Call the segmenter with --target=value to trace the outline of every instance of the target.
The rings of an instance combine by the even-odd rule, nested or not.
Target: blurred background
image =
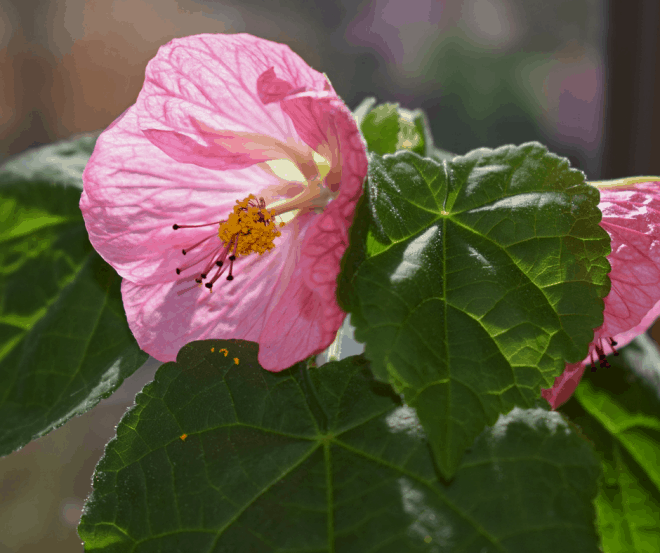
[[[460,154],[477,147],[538,140],[568,158],[592,180],[660,173],[660,102],[654,101],[660,91],[659,1],[653,0],[322,0],[0,0],[0,160],[34,146],[107,126],[134,101],[142,85],[145,67],[160,46],[175,37],[201,33],[248,33],[287,44],[317,70],[325,72],[351,109],[366,96],[426,110],[438,147]],[[0,553],[82,552],[76,528],[85,497],[90,493],[92,471],[122,414],[133,402],[134,395],[152,378],[158,364],[152,359],[111,397],[83,416],[0,461]],[[360,352],[348,333],[341,356]]]

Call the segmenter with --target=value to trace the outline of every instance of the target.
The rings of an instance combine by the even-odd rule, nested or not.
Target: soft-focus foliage
[[[660,511],[660,357],[657,344],[645,335],[641,335],[617,356],[608,356],[609,368],[600,369],[595,373],[588,372],[578,387],[574,397],[559,409],[581,427],[588,439],[592,441],[601,458],[605,475],[600,482],[600,491],[596,503],[598,527],[604,553],[654,553],[660,550],[660,524],[657,516]]]
[[[91,248],[78,206],[82,185],[81,174],[94,145],[95,136],[81,138],[31,150],[9,161],[0,168],[0,429],[0,455],[4,455],[63,424],[72,417],[86,412],[111,393],[146,360],[147,356],[139,350],[129,330],[121,302],[118,276]]]

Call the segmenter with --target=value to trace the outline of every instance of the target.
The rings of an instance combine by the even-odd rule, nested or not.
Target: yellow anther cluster
[[[274,239],[282,234],[277,228],[271,211],[266,210],[262,201],[258,201],[254,195],[250,195],[242,201],[237,200],[232,212],[226,221],[220,223],[218,236],[225,244],[229,244],[235,236],[238,241],[236,252],[236,256],[245,255],[252,253],[262,254],[274,248]],[[233,253],[233,243],[230,253]],[[280,223],[280,228],[285,223]]]

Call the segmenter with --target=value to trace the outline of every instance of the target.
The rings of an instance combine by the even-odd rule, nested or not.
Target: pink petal
[[[294,125],[277,102],[265,106],[257,93],[257,80],[265,72],[275,72],[296,87],[325,90],[327,81],[323,75],[310,68],[286,46],[243,34],[239,35],[201,35],[174,40],[159,49],[158,55],[148,63],[145,84],[136,103],[102,134],[83,175],[84,189],[80,204],[94,248],[122,275],[137,284],[169,282],[178,278],[175,270],[181,263],[180,251],[208,235],[208,229],[171,230],[173,224],[202,224],[221,220],[233,207],[235,200],[279,184],[279,180],[254,165],[270,155],[294,157],[304,172],[310,173],[302,158],[309,149],[296,133]],[[213,248],[209,243],[196,251],[209,255]],[[248,166],[238,172],[225,169]],[[250,141],[255,149],[247,152]],[[184,154],[175,154],[179,146]]]
[[[286,46],[244,34],[230,35],[215,35],[203,34],[173,40],[160,48],[158,54],[147,66],[144,86],[136,103],[140,129],[170,131],[177,133],[174,138],[184,135],[199,143],[199,154],[210,145],[200,134],[197,122],[202,122],[207,128],[229,133],[242,133],[264,135],[283,143],[292,137],[297,138],[294,127],[278,103],[272,101],[274,87],[282,90],[283,82],[299,90],[324,90],[326,80],[324,76],[311,68]],[[208,151],[208,157],[215,157],[219,151],[212,146]],[[265,103],[260,96],[265,96],[273,103]],[[273,74],[269,87],[264,83]],[[261,78],[261,91],[257,86]]]
[[[276,77],[274,67],[272,67],[262,73],[257,80],[257,92],[259,97],[263,104],[268,104],[274,102],[279,101],[289,94],[293,88],[292,84]]]
[[[646,330],[660,314],[660,182],[647,182],[625,187],[600,189],[601,201],[599,206],[604,214],[601,225],[611,236],[612,253],[607,257],[613,268],[610,275],[612,289],[605,299],[604,324],[595,330],[595,338],[613,337],[620,348],[629,343],[633,338]]]
[[[298,217],[283,229],[282,241],[276,248],[262,256],[255,255],[237,258],[234,269],[235,280],[229,282],[222,277],[217,282],[212,292],[201,286],[197,287],[194,282],[182,280],[165,284],[137,285],[127,280],[122,281],[122,295],[129,325],[141,348],[157,359],[164,362],[175,360],[179,349],[190,341],[214,338],[228,339],[233,338],[258,342],[267,318],[277,300],[286,294],[300,254],[301,241],[314,219],[313,213],[305,217]],[[301,359],[297,357],[288,367]]]
[[[253,165],[257,163],[277,158],[273,150],[264,144],[259,144],[253,140],[245,138],[239,141],[236,135],[227,134],[223,136],[219,133],[205,144],[201,144],[186,135],[172,131],[167,131],[155,129],[147,129],[142,132],[152,143],[176,161],[183,163],[191,163],[211,169],[239,169]],[[206,138],[210,133],[199,134]],[[227,147],[221,143],[226,141]]]
[[[259,339],[260,347],[259,359],[264,368],[275,370],[269,367],[289,367],[279,359],[280,352],[297,351],[305,357],[322,352],[331,344],[346,315],[336,302],[336,289],[341,259],[348,245],[349,229],[352,222],[357,201],[362,191],[362,183],[367,171],[367,161],[361,136],[348,109],[337,106],[327,130],[337,140],[342,166],[340,195],[327,206],[305,237],[301,252],[301,259],[291,285],[270,316]],[[300,317],[286,319],[289,298],[293,302],[298,302]],[[315,295],[311,297],[305,295],[305,288],[315,291]],[[314,340],[310,341],[307,336],[313,336]],[[307,310],[303,309],[304,304],[309,306]]]
[[[614,352],[608,341],[611,336],[617,344],[615,348],[621,348],[648,329],[660,314],[660,182],[652,181],[625,186],[599,187],[601,196],[599,207],[603,214],[601,225],[610,235],[612,251],[608,258],[612,268],[609,276],[612,283],[611,291],[605,299],[604,323],[594,330],[594,340],[591,345],[589,356],[580,363],[566,366],[564,373],[555,379],[552,389],[542,390],[542,394],[555,409],[570,398],[578,385],[587,364],[591,363],[597,345],[602,347],[605,356]]]
[[[551,406],[553,410],[569,400],[577,387],[583,375],[585,368],[584,362],[572,364],[566,364],[564,371],[561,375],[555,378],[554,384],[551,389],[541,389],[542,397],[546,399]]]
[[[351,114],[324,77],[310,68],[286,47],[246,35],[202,35],[172,41],[149,63],[144,87],[136,103],[101,135],[83,176],[84,190],[80,203],[93,246],[124,278],[122,292],[129,325],[142,349],[162,361],[174,360],[180,347],[195,339],[236,337],[260,343],[260,363],[269,370],[281,370],[328,347],[345,316],[336,303],[335,292],[340,260],[348,244],[348,232],[367,168],[365,147]],[[240,257],[235,263],[233,281],[218,280],[212,292],[196,286],[190,271],[175,272],[187,260],[207,259],[222,246],[213,227],[172,229],[172,225],[214,223],[226,217],[237,201],[252,193],[269,201],[299,193],[299,185],[287,184],[257,164],[268,159],[291,158],[309,180],[317,172],[310,153],[312,145],[334,165],[323,183],[338,194],[321,215],[303,211],[284,227],[275,249],[261,256]],[[207,236],[207,240],[183,257],[181,251]]]
[[[211,169],[225,170],[246,168],[258,163],[275,159],[289,159],[295,162],[307,178],[311,178],[316,172],[311,149],[299,142],[289,139],[287,144],[265,135],[250,133],[216,130],[199,121],[193,121],[198,133],[198,141],[178,132],[153,129],[142,129],[143,134],[156,146],[173,159],[182,163],[191,163]]]
[[[122,276],[137,284],[145,284],[171,282],[178,279],[175,269],[182,264],[181,250],[208,236],[210,228],[172,230],[172,224],[203,224],[220,220],[232,210],[236,200],[262,189],[279,184],[277,179],[256,166],[236,171],[218,171],[187,163],[177,162],[154,145],[138,130],[136,110],[134,105],[100,135],[93,153],[83,173],[84,190],[81,197],[80,205],[92,244],[96,250]],[[209,255],[213,248],[211,243],[196,250],[201,254]]]

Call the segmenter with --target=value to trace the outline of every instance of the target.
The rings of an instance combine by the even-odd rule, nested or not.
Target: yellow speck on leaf
[[[185,440],[187,437],[187,433],[186,435],[185,433],[181,435],[180,438],[182,441],[186,441]]]
[[[428,535],[424,537],[424,542],[428,544],[429,543],[431,543],[432,539],[432,537]]]
[[[237,366],[239,363],[239,358],[234,358],[234,361]]]
[[[228,353],[228,350],[223,348],[219,350],[219,354],[221,352],[223,352],[225,357],[227,357]]]

